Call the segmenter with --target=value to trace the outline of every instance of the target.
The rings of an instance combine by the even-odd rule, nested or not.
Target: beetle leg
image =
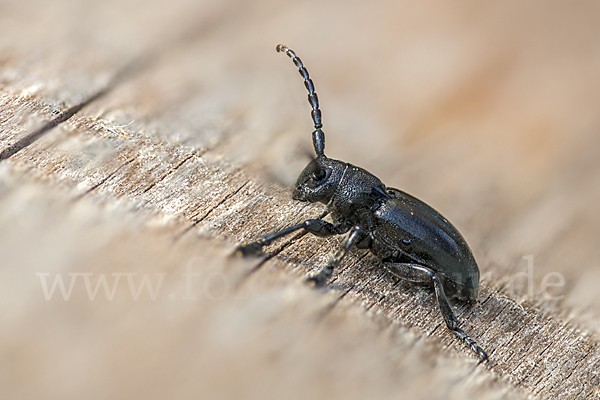
[[[458,327],[459,323],[446,297],[441,281],[435,272],[428,268],[417,264],[384,262],[383,264],[386,269],[398,277],[417,283],[427,283],[432,282],[434,287],[435,293],[440,309],[441,313],[448,328],[456,334],[458,338],[464,342],[484,361],[488,359],[488,356],[482,348],[463,330]]]
[[[257,255],[261,253],[263,247],[269,245],[275,240],[302,229],[317,236],[323,237],[347,233],[348,229],[340,225],[334,225],[321,219],[309,219],[300,224],[293,226],[271,234],[254,242],[248,243],[244,243],[236,248],[236,254],[242,256]]]
[[[484,361],[488,359],[488,356],[484,350],[463,330],[458,327],[458,322],[447,300],[441,283],[439,279],[435,274],[431,278],[433,282],[437,299],[440,306],[440,309],[445,320],[447,327],[451,330],[464,342]]]
[[[411,263],[405,263],[383,262],[384,268],[394,275],[408,281],[418,283],[425,284],[429,284],[432,279],[432,271],[429,269],[420,265]]]
[[[321,286],[331,277],[335,268],[340,264],[342,260],[348,253],[352,245],[361,240],[364,236],[364,230],[358,226],[354,227],[354,228],[342,247],[338,251],[331,261],[317,274],[307,279],[307,281],[315,286]]]

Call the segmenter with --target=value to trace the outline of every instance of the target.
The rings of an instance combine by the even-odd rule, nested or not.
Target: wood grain
[[[0,294],[2,309],[0,392],[3,398],[104,398],[108,397],[299,398],[598,398],[600,391],[600,304],[598,262],[600,178],[599,146],[598,5],[592,1],[485,4],[463,1],[451,5],[436,1],[415,4],[380,1],[367,5],[338,2],[173,2],[77,2],[63,0],[49,4],[33,1],[0,3]],[[444,326],[430,291],[386,275],[367,252],[352,251],[326,290],[311,290],[302,280],[327,262],[341,241],[299,234],[271,245],[263,258],[244,260],[231,256],[235,244],[322,214],[325,208],[292,201],[288,190],[310,153],[310,119],[302,85],[289,60],[273,50],[282,41],[298,52],[312,74],[323,109],[328,155],[366,167],[389,185],[417,195],[447,216],[468,239],[483,274],[479,302],[473,307],[454,304],[464,327],[490,355],[490,362],[482,365]],[[58,285],[48,301],[42,287],[59,275],[74,286],[66,301]],[[103,276],[116,288],[110,300],[101,285],[92,300],[89,292]]]

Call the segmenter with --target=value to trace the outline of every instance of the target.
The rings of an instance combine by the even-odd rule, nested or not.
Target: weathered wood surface
[[[0,321],[0,395],[4,398],[313,398],[599,398],[600,361],[599,178],[600,83],[598,79],[600,12],[597,2],[506,2],[496,5],[465,1],[405,3],[291,2],[78,2],[66,0],[53,2],[0,2]],[[303,285],[303,278],[325,264],[340,242],[299,235],[274,243],[265,259],[241,260],[229,256],[234,244],[322,213],[324,208],[292,202],[286,189],[306,162],[310,144],[310,121],[302,85],[289,60],[273,50],[282,41],[299,52],[314,78],[322,104],[329,156],[353,162],[375,172],[383,181],[426,200],[454,222],[470,243],[482,271],[480,301],[474,308],[456,308],[466,330],[490,353],[490,362],[483,365],[445,329],[430,292],[385,275],[365,252],[352,252],[326,291],[315,291]],[[41,281],[51,286],[57,274],[74,287],[66,302],[58,286],[46,301]],[[86,278],[92,289],[103,275],[117,289],[110,301],[101,286],[92,301],[86,289]],[[557,283],[554,272],[564,277],[565,285],[542,292],[543,282]],[[529,259],[533,261],[531,287],[525,281]],[[156,292],[139,288],[145,275]],[[181,274],[198,273],[188,281]]]

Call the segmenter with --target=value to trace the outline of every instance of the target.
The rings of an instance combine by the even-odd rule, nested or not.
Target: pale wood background
[[[1,398],[426,398],[431,399],[600,398],[600,249],[600,158],[600,45],[600,5],[594,1],[417,2],[271,1],[28,1],[0,1],[0,374]],[[470,243],[482,272],[480,302],[472,309],[456,304],[465,329],[490,353],[490,362],[483,365],[445,329],[431,293],[383,274],[369,254],[353,251],[326,291],[307,288],[302,279],[325,264],[340,242],[299,235],[272,245],[266,259],[242,260],[229,256],[236,243],[323,213],[323,208],[291,202],[289,188],[311,154],[309,109],[303,85],[290,60],[274,51],[277,43],[286,43],[302,57],[314,79],[323,109],[328,155],[366,167],[385,182],[422,198],[452,220]],[[123,275],[110,302],[102,290],[90,301],[82,276],[76,277],[68,302],[59,290],[46,302],[38,273],[70,279],[69,273],[92,273],[92,287],[103,273],[112,285],[115,273],[130,273],[137,286],[147,273],[153,285],[165,274],[154,301],[145,289],[136,301]],[[547,290],[557,301],[544,296],[541,284],[558,280],[552,273],[562,274],[565,285]],[[531,291],[521,273],[529,271],[525,256],[534,260]],[[182,273],[200,273],[187,288]]]

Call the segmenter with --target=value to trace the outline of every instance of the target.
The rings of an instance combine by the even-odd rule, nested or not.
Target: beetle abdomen
[[[472,254],[465,240],[451,223],[434,209],[413,196],[396,189],[388,188],[387,192],[393,198],[386,201],[374,212],[373,219],[374,229],[372,233],[374,239],[384,245],[388,250],[375,255],[386,257],[383,253],[398,251],[402,254],[409,257],[415,263],[426,266],[443,275],[447,282],[444,286],[448,289],[447,295],[467,300],[475,300],[479,282],[479,270]]]

